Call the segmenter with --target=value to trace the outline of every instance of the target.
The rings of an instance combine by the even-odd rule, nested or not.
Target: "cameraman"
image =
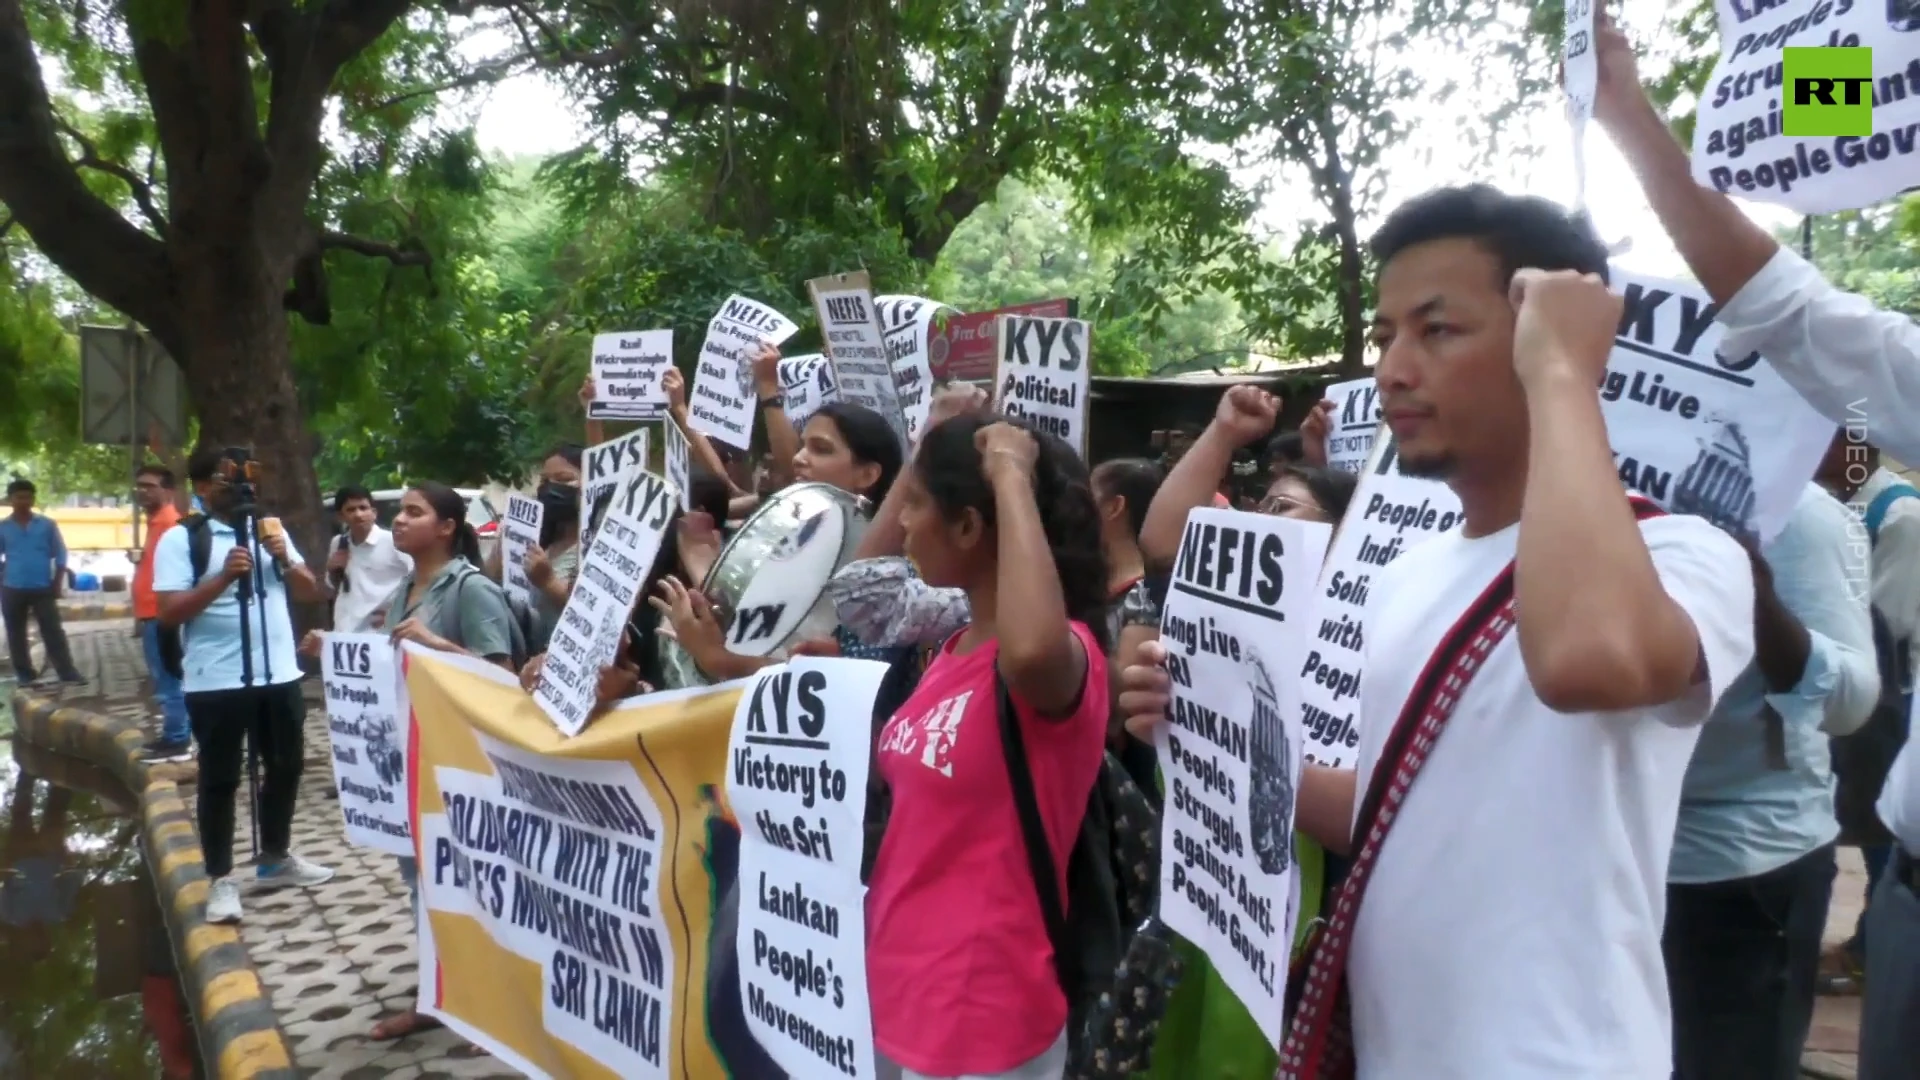
[[[238,882],[231,871],[235,805],[248,740],[264,769],[254,809],[261,845],[254,877],[260,884],[314,886],[329,880],[334,872],[290,853],[291,827],[303,761],[304,707],[288,595],[302,602],[322,602],[328,595],[275,521],[264,524],[254,513],[254,467],[246,450],[201,448],[188,461],[189,478],[207,514],[166,532],[156,549],[154,579],[161,624],[181,629],[184,696],[193,734],[200,747],[198,825],[211,885],[204,917],[211,923],[232,923],[242,917]]]

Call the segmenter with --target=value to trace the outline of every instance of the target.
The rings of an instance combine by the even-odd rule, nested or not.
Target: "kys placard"
[[[1331,530],[1328,525],[1228,510],[1202,509],[1189,515],[1160,624],[1171,687],[1169,720],[1157,737],[1166,795],[1162,823],[1161,913],[1168,926],[1200,947],[1273,1044],[1278,1044],[1293,923],[1293,818],[1302,757],[1298,679],[1309,603]]]
[[[875,1066],[865,955],[864,885],[860,882],[873,700],[887,668],[876,662],[843,659],[800,659],[762,671],[740,698],[728,747],[727,797],[741,825],[737,954],[741,1008],[754,1037],[790,1078],[873,1078]]]
[[[1092,364],[1091,324],[1077,319],[1003,315],[997,320],[998,352],[993,399],[995,410],[1027,420],[1037,429],[1061,437],[1085,457],[1087,446]]]
[[[347,838],[357,845],[398,855],[413,855],[406,776],[410,715],[396,663],[397,652],[387,634],[329,633],[323,636],[323,669],[330,747],[338,799]]]

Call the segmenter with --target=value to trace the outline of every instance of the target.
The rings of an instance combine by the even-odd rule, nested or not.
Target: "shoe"
[[[69,677],[65,676],[61,677],[60,682],[65,685],[70,686],[83,686],[87,684],[88,680],[83,676],[77,674]]]
[[[238,881],[230,874],[214,880],[211,884],[205,910],[205,921],[214,924],[230,924],[239,922],[243,918]]]
[[[190,760],[193,756],[193,745],[191,740],[169,741],[163,738],[154,738],[146,742],[142,747],[140,759],[143,763],[152,764]]]
[[[256,882],[263,887],[281,887],[285,886],[312,887],[325,883],[334,877],[334,870],[309,861],[297,855],[289,855],[274,862],[262,862],[255,869]]]

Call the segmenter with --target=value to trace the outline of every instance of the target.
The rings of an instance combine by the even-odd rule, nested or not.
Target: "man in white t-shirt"
[[[352,633],[377,629],[372,624],[376,614],[384,611],[386,602],[412,569],[411,558],[395,549],[390,532],[377,525],[377,510],[371,493],[364,488],[351,486],[338,490],[333,503],[344,532],[333,541],[326,565],[326,578],[334,593],[333,630]]]
[[[1603,283],[1607,253],[1592,232],[1552,203],[1476,187],[1435,191],[1400,208],[1371,241],[1381,272],[1373,335],[1381,354],[1375,373],[1402,472],[1446,480],[1462,501],[1465,525],[1416,546],[1375,575],[1366,612],[1358,771],[1307,768],[1300,784],[1297,826],[1355,864],[1331,909],[1282,1057],[1282,1076],[1379,1080],[1602,1080],[1665,1077],[1671,1065],[1669,1012],[1660,946],[1667,869],[1684,773],[1702,721],[1752,656],[1755,593],[1748,553],[1698,517],[1638,518],[1616,474],[1596,392],[1622,308]],[[1151,643],[1125,674],[1121,708],[1136,734],[1164,716],[1167,685]],[[1437,652],[1475,658],[1450,667],[1453,679],[1424,676]],[[1497,590],[1511,567],[1511,601]]]

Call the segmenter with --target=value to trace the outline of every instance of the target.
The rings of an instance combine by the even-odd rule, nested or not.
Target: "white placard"
[[[522,751],[476,730],[472,733],[491,766],[491,773],[443,766],[435,769],[445,813],[422,814],[420,889],[426,911],[471,916],[497,942],[545,974],[538,1007],[543,1028],[622,1078],[667,1078],[676,1023],[673,936],[662,915],[662,877],[667,874],[666,827],[660,809],[628,763],[550,757]],[[420,1009],[458,1024],[459,1018],[436,1012],[438,964],[426,962],[435,946],[424,934]],[[554,799],[553,791],[574,792],[577,798]]]
[[[807,354],[793,357],[783,357],[778,364],[779,377],[785,401],[783,411],[796,431],[803,430],[808,419],[825,404],[840,400],[831,363],[824,354]]]
[[[1722,53],[1699,97],[1691,167],[1696,182],[1739,198],[1782,205],[1802,214],[1821,214],[1869,206],[1920,184],[1920,89],[1910,67],[1920,60],[1920,6],[1909,0],[1717,0]],[[1781,106],[1787,99],[1782,68],[1784,47],[1835,47],[1870,47],[1873,61],[1873,135],[1790,138],[1782,132]]]
[[[588,408],[589,419],[654,420],[666,415],[669,403],[660,382],[664,372],[673,365],[673,333],[671,329],[596,334],[593,339],[591,365],[595,395]]]
[[[347,839],[357,845],[397,855],[414,854],[409,815],[406,750],[410,735],[410,710],[405,706],[394,646],[387,634],[328,633],[323,635],[323,677],[333,769]]]
[[[516,493],[510,493],[507,498],[506,513],[502,523],[500,545],[502,557],[503,586],[509,597],[531,605],[534,588],[528,577],[525,566],[528,551],[539,545],[545,507],[538,500]]]
[[[1198,946],[1277,1047],[1280,1035],[1291,943],[1294,809],[1301,763],[1298,671],[1305,645],[1304,623],[1331,527],[1323,524],[1229,510],[1199,509],[1189,514],[1160,624],[1171,685],[1170,721],[1156,735],[1166,795],[1162,824],[1161,914],[1168,926]]]
[[[647,427],[587,448],[583,456],[579,550],[583,552],[590,550],[593,534],[603,519],[623,477],[634,468],[647,469],[650,461],[650,433]]]
[[[933,345],[932,331],[941,315],[955,310],[938,302],[915,296],[891,295],[877,297],[875,302],[898,395],[911,441],[917,443],[929,415],[933,384],[931,349]]]
[[[565,736],[577,735],[585,726],[595,704],[600,670],[613,662],[623,632],[670,523],[677,500],[670,482],[635,465],[624,475],[614,499],[580,565],[571,594],[552,635],[533,697]]]
[[[663,424],[664,448],[664,464],[668,480],[678,492],[679,504],[682,510],[692,510],[690,487],[690,446],[684,432],[671,419]],[[716,527],[723,526],[725,522],[715,522]]]
[[[875,1065],[866,972],[864,904],[866,890],[860,882],[873,700],[887,669],[877,662],[843,659],[800,659],[760,672],[737,706],[729,743],[725,793],[741,828],[737,881],[740,889],[737,956],[743,1012],[756,1039],[789,1077],[804,1078],[874,1077]]]
[[[868,277],[864,271],[811,280],[808,285],[842,400],[872,409],[888,422],[904,446],[908,445],[908,424],[902,408],[884,336],[878,321]]]
[[[742,450],[750,449],[757,400],[752,371],[752,357],[760,344],[778,345],[795,333],[797,325],[772,307],[737,294],[728,299],[708,325],[688,403],[689,426],[699,433]]]
[[[1383,428],[1368,469],[1362,473],[1353,499],[1327,554],[1317,589],[1308,605],[1306,654],[1298,667],[1305,761],[1330,767],[1354,767],[1359,741],[1359,695],[1364,654],[1362,618],[1376,573],[1401,553],[1460,522],[1460,502],[1449,487],[1439,481],[1402,476],[1390,436]]]
[[[1586,176],[1585,141],[1587,123],[1591,117],[1597,89],[1597,59],[1594,48],[1595,17],[1592,0],[1565,0],[1562,65],[1562,85],[1566,100],[1566,112],[1571,131],[1575,177],[1575,207],[1583,207]]]
[[[1325,399],[1334,405],[1329,427],[1327,453],[1329,467],[1351,472],[1360,472],[1370,459],[1382,416],[1377,387],[1372,376],[1333,384],[1327,388]]]
[[[1027,420],[1039,429],[1062,438],[1085,456],[1087,448],[1091,369],[1091,325],[1083,320],[1002,314],[996,321],[997,355],[993,402],[995,410]]]
[[[1694,284],[1637,274],[1616,266],[1611,269],[1612,288],[1624,294],[1626,308],[1601,388],[1603,411],[1624,484],[1665,509],[1702,516],[1734,535],[1768,541],[1782,529],[1835,434],[1835,425],[1817,414],[1760,356],[1724,357],[1716,350],[1724,332],[1705,293]]]

